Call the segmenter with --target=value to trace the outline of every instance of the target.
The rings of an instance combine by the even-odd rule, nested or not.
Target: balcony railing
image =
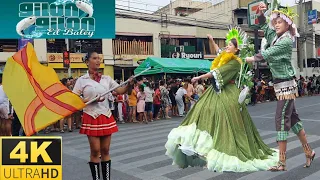
[[[153,42],[149,42],[137,41],[136,40],[132,41],[114,40],[113,41],[113,54],[116,55],[152,55],[154,54],[153,47]]]

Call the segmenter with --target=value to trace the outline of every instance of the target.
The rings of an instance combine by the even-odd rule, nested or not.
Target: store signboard
[[[203,56],[202,52],[189,53],[181,52],[174,52],[176,53],[172,53],[171,57],[174,58],[189,59],[204,59],[204,54]]]
[[[308,11],[308,24],[316,24],[318,19],[318,13],[316,9],[314,10],[312,10]]]
[[[63,61],[63,54],[61,53],[47,53],[47,59],[48,63],[62,63]],[[83,62],[83,58],[85,55],[86,54],[78,53],[70,53],[70,63],[81,63]],[[102,64],[103,62],[103,54],[99,54],[99,57]]]
[[[259,23],[258,18],[259,9],[259,5],[261,2],[265,2],[266,4],[266,1],[264,0],[257,0],[259,1],[255,1],[248,4],[248,21],[249,27],[254,28],[258,27]]]

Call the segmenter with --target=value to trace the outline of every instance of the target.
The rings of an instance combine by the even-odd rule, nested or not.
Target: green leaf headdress
[[[248,36],[247,36],[246,32],[242,31],[240,27],[236,26],[236,27],[229,26],[229,31],[226,37],[226,43],[228,44],[232,39],[236,39],[236,40],[238,44],[238,48],[241,49],[246,46],[248,40]]]

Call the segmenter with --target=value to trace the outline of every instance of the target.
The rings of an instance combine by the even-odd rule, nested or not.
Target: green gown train
[[[212,171],[223,172],[223,171],[232,172],[241,172],[267,170],[272,166],[277,165],[279,158],[277,150],[269,148],[262,140],[250,116],[245,104],[241,105],[238,102],[240,91],[234,83],[240,70],[241,64],[236,60],[231,60],[213,71],[215,83],[209,87],[190,111],[178,128],[174,128],[168,135],[168,139],[165,145],[166,151],[166,155],[173,159],[173,165],[177,165],[181,168],[198,166],[205,167]],[[187,155],[188,150],[197,153]],[[219,87],[220,92],[216,90],[213,86]]]

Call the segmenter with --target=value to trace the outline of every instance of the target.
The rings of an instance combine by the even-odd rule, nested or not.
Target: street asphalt
[[[199,168],[178,169],[176,166],[171,166],[172,162],[165,154],[165,150],[164,145],[167,139],[167,136],[171,129],[177,127],[183,118],[174,118],[170,120],[161,120],[146,124],[119,124],[119,132],[114,134],[112,138],[111,149],[112,168],[111,179],[114,180],[207,180],[211,179],[218,180],[234,180],[238,179],[245,180],[320,180],[320,124],[320,96],[299,98],[296,101],[296,108],[304,124],[311,147],[315,149],[317,153],[314,161],[311,167],[307,169],[302,168],[305,161],[305,156],[299,141],[291,132],[288,141],[287,164],[288,171],[275,173],[269,172],[227,173],[218,173]],[[63,180],[92,180],[88,164],[90,151],[86,136],[79,134],[77,130],[71,133],[67,132],[63,134],[57,133],[52,133],[48,136],[63,136]],[[276,106],[276,102],[268,102],[252,106],[248,106],[249,111],[264,142],[274,148],[278,148],[275,140],[276,134],[275,130],[274,117]]]

